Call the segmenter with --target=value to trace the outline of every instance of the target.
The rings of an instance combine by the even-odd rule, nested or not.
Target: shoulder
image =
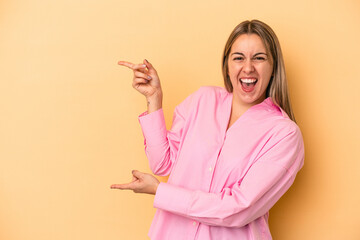
[[[304,143],[302,133],[298,125],[293,121],[286,115],[279,115],[281,116],[274,117],[273,120],[270,132],[271,137],[269,140],[270,144],[282,146],[287,154],[292,154],[298,157],[293,159],[295,162],[296,160],[303,161],[304,155]],[[288,169],[291,166],[287,166]]]
[[[277,119],[274,123],[274,132],[276,132],[278,136],[279,139],[286,138],[291,138],[298,141],[300,144],[303,140],[302,139],[302,134],[300,129],[297,124],[288,118],[287,117],[283,117],[279,119]]]
[[[299,169],[301,169],[304,163],[305,152],[304,145],[303,137],[300,129],[297,124],[288,118],[284,118],[278,121],[277,127],[277,137],[275,137],[276,142],[275,144],[280,146],[283,154],[281,155],[284,159],[279,158],[277,161],[282,162],[284,167],[290,172],[296,173]],[[288,158],[285,156],[290,156]],[[281,150],[278,151],[281,152]]]
[[[188,96],[188,97],[181,103],[186,105],[191,104],[196,104],[204,100],[211,101],[215,101],[220,98],[224,98],[228,93],[224,88],[216,86],[202,86],[196,91]]]
[[[182,112],[186,115],[190,114],[190,112],[197,112],[197,110],[201,109],[202,111],[216,107],[217,103],[223,101],[228,95],[229,94],[224,88],[216,86],[202,86],[196,91],[191,94],[182,102],[176,107],[176,109]]]
[[[273,115],[267,118],[268,121],[264,121],[264,129],[261,128],[259,123],[259,128],[264,131],[263,140],[266,141],[262,149],[263,154],[268,156],[267,160],[272,160],[272,162],[284,167],[291,173],[295,173],[303,166],[304,162],[304,157],[305,153],[303,137],[300,129],[298,125],[286,116],[282,115]]]
[[[285,111],[282,109],[271,100],[271,98],[266,98],[262,103],[255,106],[252,117],[253,121],[260,125],[263,124],[267,125],[270,128],[277,132],[281,132],[285,134],[288,133],[293,133],[293,132],[297,133],[301,132],[297,124],[289,118]]]
[[[260,104],[256,106],[251,117],[251,121],[256,127],[257,125],[258,130],[264,132],[264,134],[271,137],[272,142],[278,142],[287,139],[291,139],[295,142],[302,145],[303,141],[301,132],[299,126],[295,122],[290,119],[284,110],[283,110],[277,105],[269,98],[268,98]]]
[[[273,109],[273,111],[270,111],[269,115],[267,117],[269,126],[272,130],[270,131],[279,139],[290,137],[292,137],[296,138],[300,141],[301,140],[302,142],[302,138],[301,131],[298,125],[288,117],[288,115],[280,108],[276,106],[277,109]]]
[[[220,97],[227,94],[227,92],[224,88],[217,86],[202,86],[194,93],[197,97],[201,98],[202,96],[203,98],[210,97]]]

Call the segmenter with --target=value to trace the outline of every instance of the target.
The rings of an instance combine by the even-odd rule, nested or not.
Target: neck
[[[237,118],[241,116],[244,113],[250,108],[253,106],[258,104],[264,101],[265,100],[265,96],[260,98],[256,101],[251,103],[246,103],[242,101],[239,100],[236,95],[233,95],[232,104],[231,115]]]

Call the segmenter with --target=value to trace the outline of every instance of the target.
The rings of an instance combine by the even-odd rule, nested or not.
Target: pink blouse
[[[145,140],[145,150],[153,173],[162,176],[170,175],[167,183],[161,182],[155,195],[154,206],[157,210],[149,232],[150,239],[157,240],[197,239],[202,240],[225,240],[239,239],[243,240],[272,239],[268,224],[269,210],[290,187],[304,162],[304,145],[300,130],[296,124],[290,120],[285,112],[274,104],[270,98],[250,108],[227,130],[232,104],[232,94],[220,87],[202,87],[176,107],[171,130],[167,131],[162,109],[149,114],[143,113],[139,118]]]

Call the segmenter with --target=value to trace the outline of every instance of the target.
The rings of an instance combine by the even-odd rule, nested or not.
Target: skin
[[[232,108],[228,128],[245,112],[251,107],[262,102],[266,96],[266,89],[269,83],[272,73],[273,65],[271,56],[266,53],[266,49],[260,37],[255,34],[242,34],[236,39],[231,48],[228,64],[228,72],[233,88],[233,95]],[[138,92],[145,96],[148,108],[148,113],[156,111],[162,107],[162,91],[160,82],[156,69],[145,59],[142,64],[136,64],[124,61],[118,61],[119,65],[127,67],[132,70],[134,75],[132,85]],[[133,170],[132,172],[133,178],[131,182],[124,184],[115,184],[111,185],[111,189],[131,190],[137,193],[155,194],[160,183],[153,175]],[[250,92],[246,92],[241,88],[240,78],[253,78],[257,80],[254,90]]]
[[[129,190],[133,190],[133,192],[138,193],[143,193],[155,195],[159,184],[160,182],[153,175],[145,173],[135,170],[132,171],[133,178],[131,182],[130,183],[122,184],[115,184],[111,185],[111,189]]]
[[[233,87],[233,95],[232,110],[228,127],[229,127],[246,111],[251,107],[262,102],[266,97],[266,90],[272,74],[273,65],[271,56],[266,53],[266,49],[260,37],[255,34],[242,34],[236,39],[231,48],[228,60],[228,74]],[[254,78],[258,80],[253,91],[249,92],[244,92],[241,86],[240,78]]]
[[[145,59],[142,64],[136,64],[124,61],[119,61],[118,63],[119,65],[127,67],[132,70],[134,75],[132,84],[133,88],[143,95],[144,95],[147,101],[148,109],[148,114],[162,108],[162,95],[163,97],[160,81],[157,72],[153,66]]]

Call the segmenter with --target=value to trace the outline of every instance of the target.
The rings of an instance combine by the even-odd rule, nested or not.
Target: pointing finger
[[[128,190],[126,189],[130,190],[134,190],[134,186],[132,185],[135,185],[131,182],[132,183],[122,184],[115,184],[111,185],[111,189],[115,189]]]
[[[134,64],[129,62],[123,61],[119,61],[118,64],[124,66],[128,67],[128,68],[132,69],[132,68]]]
[[[119,61],[118,64],[124,66],[125,66],[133,70],[136,70],[146,68],[146,65],[144,64],[134,64],[129,62],[123,61]]]

